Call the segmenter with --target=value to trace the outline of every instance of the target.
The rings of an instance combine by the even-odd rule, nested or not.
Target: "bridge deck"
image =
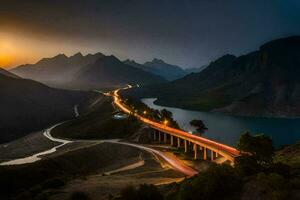
[[[139,115],[135,113],[134,115],[141,121],[143,122],[152,128],[162,132],[164,132],[179,138],[190,141],[201,146],[205,147],[218,153],[222,155],[232,161],[234,161],[234,158],[240,155],[240,152],[236,149],[227,145],[210,140],[209,139],[194,135],[184,131],[170,127],[148,119]],[[133,112],[127,107],[128,106],[122,104],[119,97],[118,93],[119,89],[114,92],[114,103],[124,112],[128,113],[129,114]]]

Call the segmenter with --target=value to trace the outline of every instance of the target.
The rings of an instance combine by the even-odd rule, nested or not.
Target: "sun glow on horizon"
[[[5,67],[5,68],[10,65],[11,65],[13,59],[12,58],[10,55],[0,53],[0,67]]]
[[[13,41],[8,37],[1,37],[0,42],[0,67],[7,68],[13,64],[14,59],[16,50],[15,51],[15,46]]]
[[[99,49],[93,46],[87,45],[83,47],[82,43],[75,43],[71,40],[62,41],[61,39],[52,38],[34,37],[32,34],[28,33],[27,34],[18,32],[0,30],[0,68],[9,69],[13,68],[19,65],[26,64],[33,64],[37,62],[43,58],[53,57],[61,53],[63,53],[70,56],[78,52],[85,54],[90,53],[95,53],[100,51],[104,53],[103,49]]]

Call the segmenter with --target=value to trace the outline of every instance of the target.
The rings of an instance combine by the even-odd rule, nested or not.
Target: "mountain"
[[[173,80],[180,78],[186,75],[187,73],[181,68],[175,65],[167,64],[162,60],[154,58],[151,62],[147,62],[142,65],[143,64],[139,64],[132,60],[128,60],[124,61],[125,64],[130,65],[143,70],[160,76],[165,78],[165,79],[170,81]]]
[[[161,77],[150,73],[129,65],[125,64],[113,56],[105,56],[100,58],[94,63],[90,64],[83,68],[76,74],[72,84],[77,85],[81,88],[89,88],[110,87],[114,87],[123,86],[127,84],[136,84],[145,85],[162,83],[166,81]]]
[[[60,54],[54,57],[50,58],[46,58],[42,59],[35,64],[29,64],[18,66],[10,71],[14,73],[21,77],[35,80],[46,84],[55,85],[63,85],[68,82],[72,80],[74,75],[83,67],[89,64],[94,62],[98,59],[104,56],[104,55],[100,53],[94,54],[89,54],[84,56],[80,53],[75,54],[75,55],[68,57],[64,54]]]
[[[20,77],[8,71],[3,69],[4,68],[0,68],[0,74],[14,78],[20,78]]]
[[[185,69],[185,72],[188,74],[192,73],[196,73],[200,72],[208,66],[206,65],[204,65],[204,66],[192,68],[189,68]]]
[[[74,117],[74,105],[79,105],[89,99],[92,95],[91,93],[54,89],[37,82],[30,80],[18,78],[14,78],[1,74],[0,75],[0,125],[0,143],[10,141],[23,136],[31,132],[43,129],[55,123]]]
[[[150,95],[159,97],[156,103],[171,106],[208,111],[228,113],[237,115],[279,117],[300,117],[300,36],[295,36],[276,40],[267,43],[261,46],[258,50],[242,56],[237,57],[232,55],[226,55],[211,63],[209,66],[199,73],[193,73],[181,79],[155,87],[144,89],[144,94]]]

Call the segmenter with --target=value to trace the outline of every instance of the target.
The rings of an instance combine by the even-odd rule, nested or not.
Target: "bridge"
[[[198,136],[192,134],[179,129],[174,128],[170,127],[165,124],[159,123],[144,117],[130,110],[130,108],[124,104],[122,102],[121,98],[118,93],[120,89],[118,89],[113,92],[114,104],[122,111],[129,114],[133,114],[137,119],[141,121],[148,126],[155,130],[153,133],[153,139],[160,141],[158,142],[170,143],[171,146],[184,147],[184,151],[187,153],[192,146],[192,148],[194,155],[194,159],[200,158],[200,154],[203,158],[205,160],[211,159],[209,160],[213,161],[228,162],[233,166],[235,158],[239,156],[240,152],[236,149],[227,145],[220,143]]]

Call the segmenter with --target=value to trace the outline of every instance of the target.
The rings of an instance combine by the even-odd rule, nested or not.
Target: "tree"
[[[177,199],[184,200],[196,200],[203,199],[201,200],[222,199],[232,199],[239,194],[241,187],[241,181],[239,177],[235,172],[234,168],[228,165],[215,165],[211,166],[208,170],[197,175],[189,179],[186,179],[181,185],[179,190],[177,194]]]
[[[168,122],[168,126],[179,129],[180,128],[177,122],[173,119],[173,115],[172,112],[169,111],[165,109],[162,109],[160,112],[161,120],[164,121],[166,120]]]
[[[241,156],[237,157],[235,160],[235,164],[236,168],[241,175],[246,176],[255,174],[262,171],[271,165],[272,165],[273,161],[274,149],[271,138],[267,136],[263,135],[258,135],[252,136],[249,132],[245,132],[245,133],[241,135],[239,141],[237,145],[237,149],[241,151]]]
[[[125,188],[121,191],[121,195],[120,199],[125,200],[163,200],[163,196],[162,195],[157,188],[153,185],[152,185],[143,184],[138,187],[140,188],[135,188],[131,186]]]
[[[205,130],[209,129],[205,126],[205,125],[202,120],[195,120],[197,119],[193,120],[190,122],[190,126],[191,125],[198,128],[196,128],[197,132],[199,132],[201,134],[203,134]]]
[[[252,136],[248,131],[243,134],[240,137],[239,141],[237,145],[237,149],[239,149],[242,153],[245,152],[255,157],[255,158],[259,164],[268,164],[272,162],[274,153],[274,149],[271,138],[262,134],[253,136]]]

